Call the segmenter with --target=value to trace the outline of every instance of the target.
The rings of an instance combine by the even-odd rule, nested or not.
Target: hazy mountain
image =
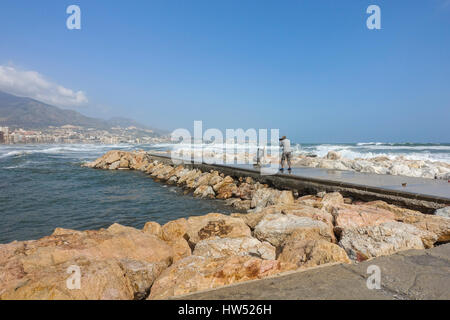
[[[158,134],[164,134],[165,131],[148,127],[130,119],[122,118],[113,118],[109,120],[103,120],[85,116],[76,111],[66,109],[62,109],[30,98],[20,97],[5,93],[0,91],[0,126],[17,127],[27,129],[42,129],[51,126],[56,126],[71,125],[101,129],[109,129],[112,127],[128,127],[133,126],[142,129],[151,129]]]
[[[125,118],[121,117],[115,117],[108,120],[108,124],[114,127],[121,127],[123,128],[134,127],[142,129],[152,130],[156,133],[161,134],[168,134],[169,132],[165,130],[155,128],[145,125],[142,124],[132,119]]]

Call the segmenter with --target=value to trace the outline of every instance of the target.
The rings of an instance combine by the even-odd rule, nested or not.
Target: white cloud
[[[0,65],[0,90],[15,95],[29,97],[55,106],[68,107],[80,106],[87,103],[88,99],[83,91],[76,91],[69,89],[45,79],[45,77],[36,71],[26,71],[20,70],[12,66],[4,66]]]

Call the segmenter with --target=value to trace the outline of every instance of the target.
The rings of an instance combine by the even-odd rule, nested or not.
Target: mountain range
[[[132,126],[140,129],[153,130],[156,135],[162,135],[167,134],[167,131],[150,127],[139,123],[131,119],[117,117],[106,120],[89,117],[73,110],[64,109],[41,102],[30,98],[17,96],[0,91],[0,126],[5,126],[13,128],[34,129],[43,129],[49,126],[56,126],[71,125],[89,128],[103,129],[106,130],[119,126],[123,128]]]

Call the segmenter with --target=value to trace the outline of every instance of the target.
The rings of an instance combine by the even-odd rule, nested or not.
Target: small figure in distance
[[[290,140],[285,137],[287,136],[284,136],[278,140],[280,140],[280,145],[282,153],[281,161],[281,165],[280,172],[284,172],[284,162],[287,161],[289,174],[290,172],[291,174],[291,166],[292,152],[290,144]]]

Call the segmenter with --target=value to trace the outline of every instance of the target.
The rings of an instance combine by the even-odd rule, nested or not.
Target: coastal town
[[[143,129],[132,126],[126,128],[118,127],[113,127],[109,130],[93,128],[87,128],[79,126],[70,125],[58,126],[49,126],[44,129],[34,130],[19,128],[0,127],[0,144],[34,144],[47,143],[45,144],[60,143],[74,144],[81,143],[104,144],[131,143],[136,144],[157,143],[167,141],[167,137],[156,134],[152,129]]]

